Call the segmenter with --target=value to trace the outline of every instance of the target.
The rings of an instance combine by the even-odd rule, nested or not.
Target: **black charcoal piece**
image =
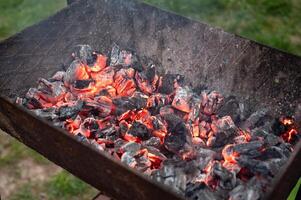
[[[126,152],[122,154],[121,158],[121,162],[127,165],[127,166],[134,167],[137,165],[136,159],[134,157],[130,152]]]
[[[261,174],[265,176],[272,175],[271,173],[271,169],[267,162],[263,162],[263,161],[250,158],[251,157],[240,155],[237,159],[238,162],[241,167],[244,167],[250,170],[252,173],[257,174]]]
[[[115,112],[118,115],[120,115],[124,113],[129,110],[140,109],[144,108],[146,105],[147,100],[146,97],[142,96],[140,96],[137,94],[136,96],[130,97],[121,97],[113,99],[113,103],[115,106],[116,107]]]
[[[158,90],[159,93],[168,94],[170,94],[174,92],[175,88],[174,89],[174,84],[177,79],[178,76],[179,78],[179,75],[173,74],[167,74],[163,75],[161,82],[161,85],[159,85]]]
[[[58,114],[59,118],[59,119],[63,120],[67,120],[66,119],[75,117],[80,111],[84,105],[84,102],[82,101],[77,101],[76,105],[72,106],[64,106],[60,107],[57,114]]]
[[[242,123],[242,128],[246,129],[250,129],[251,130],[257,127],[263,126],[266,121],[270,121],[270,116],[268,114],[268,110],[266,109],[262,109],[260,110],[259,110],[250,115],[247,120]]]
[[[157,72],[156,73],[156,69],[154,65],[149,66],[147,69],[146,68],[144,75],[145,73],[145,77],[149,82],[153,82]]]
[[[116,128],[116,127],[112,125],[100,130],[97,130],[96,134],[96,138],[102,138],[107,140],[108,141],[113,142],[119,138],[120,137],[120,133],[119,132]]]
[[[77,45],[75,48],[73,55],[76,59],[80,60],[82,63],[87,64],[93,64],[95,61],[96,60],[94,56],[93,57],[93,52],[92,48],[88,45]]]
[[[231,151],[239,154],[240,155],[246,155],[250,158],[255,158],[259,156],[260,156],[261,152],[262,151],[260,151],[263,146],[264,142],[260,140],[256,140],[258,141],[252,141],[247,143],[243,143],[234,145],[228,145],[227,147],[229,151],[232,147],[232,150]]]
[[[59,117],[55,114],[55,110],[54,108],[51,108],[47,109],[36,109],[31,111],[33,112],[38,116],[43,118],[47,120],[54,120],[58,118]]]
[[[128,131],[127,134],[129,134],[133,136],[142,140],[146,140],[150,138],[150,133],[148,129],[144,124],[137,121],[134,121],[132,124],[132,125]]]
[[[77,79],[77,71],[82,67],[82,63],[78,60],[77,59],[73,61],[68,68],[67,67],[66,73],[64,77],[64,81],[65,85],[70,85],[74,83]]]
[[[183,150],[184,147],[187,142],[186,135],[187,137],[188,131],[184,122],[180,122],[179,124],[178,122],[164,139],[164,144],[165,148],[171,152],[176,153],[174,154],[179,154],[181,150]]]
[[[74,83],[74,88],[80,89],[84,89],[88,87],[91,82],[93,82],[93,80],[89,80],[91,79],[87,80],[76,80]]]
[[[235,123],[239,123],[241,120],[243,115],[243,111],[238,100],[234,96],[230,96],[226,98],[225,98],[224,102],[220,109],[218,110],[217,115],[221,117],[226,116],[230,116],[233,120]]]
[[[262,153],[259,158],[261,160],[266,160],[274,158],[286,158],[286,157],[283,152],[281,148],[276,146],[271,146],[273,147],[269,147],[265,149]]]
[[[220,147],[230,142],[230,140],[238,134],[238,129],[232,120],[230,116],[225,116],[212,123],[217,127],[217,132],[214,134],[215,135],[210,137],[208,142],[207,143],[208,146],[213,147]]]
[[[110,57],[110,66],[119,66],[128,67],[132,64],[135,63],[135,66],[139,67],[138,66],[138,60],[136,56],[131,52],[126,50],[121,50],[118,45],[114,44],[112,48],[112,49]]]
[[[161,147],[161,142],[160,138],[156,137],[151,137],[151,138],[143,142],[143,145],[146,146],[154,147],[159,148]]]
[[[163,117],[163,118],[167,123],[168,132],[172,132],[176,126],[176,125],[180,123],[184,123],[183,120],[184,119],[182,119],[178,116],[174,114],[165,114],[161,116]]]
[[[203,183],[198,183],[191,185],[187,186],[190,188],[188,189],[186,189],[185,194],[186,192],[186,197],[190,200],[218,200],[222,199],[215,193],[217,192],[213,190],[207,186]]]
[[[141,109],[146,107],[147,103],[148,96],[144,95],[143,93],[137,92],[130,98],[131,103],[135,106],[136,109]]]
[[[224,98],[223,97],[219,92],[215,91],[203,91],[201,94],[201,100],[202,112],[208,115],[211,115],[217,113],[217,112],[222,105],[223,103]]]
[[[137,153],[141,148],[141,144],[134,142],[129,142],[127,143],[120,147],[122,148],[120,150],[124,152],[127,152],[132,155],[138,154]]]
[[[196,152],[197,152],[196,161],[198,163],[198,167],[201,171],[202,170],[207,166],[209,162],[213,160],[217,155],[218,154],[214,151],[209,149],[202,148],[198,148]]]

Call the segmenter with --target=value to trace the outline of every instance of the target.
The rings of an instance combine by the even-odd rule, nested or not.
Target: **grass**
[[[203,0],[144,0],[144,1],[181,14],[222,28],[230,32],[235,33],[268,45],[294,54],[301,55],[301,25],[300,21],[301,15],[301,0]],[[43,19],[61,9],[66,5],[66,0],[0,0],[0,41]],[[85,194],[91,194],[96,191],[89,186],[66,172],[62,172],[52,177],[47,183],[34,184],[30,183],[24,185],[13,195],[11,199],[19,199],[23,200],[40,199],[36,194],[43,192],[50,199],[86,199]],[[51,164],[46,159],[34,152],[15,140],[9,139],[3,139],[0,133],[0,168],[5,167],[14,166],[18,161],[27,157],[31,157],[38,163]],[[298,183],[290,195],[289,200],[293,200],[296,193],[301,183],[301,178]],[[2,153],[4,148],[6,153]]]
[[[73,176],[65,171],[63,171],[52,177],[49,181],[45,182],[32,182],[26,183],[19,188],[17,192],[10,197],[9,200],[35,200],[39,199],[58,200],[67,200],[71,199],[75,200],[88,199],[92,199],[99,192],[95,189],[94,189],[77,178]]]
[[[35,23],[49,16],[62,8],[66,5],[66,0],[0,0],[0,40],[4,39],[20,31],[26,27]]]
[[[20,160],[29,157],[33,158],[36,163],[41,164],[47,164],[51,163],[42,156],[31,149],[27,147],[18,141],[9,137],[10,136],[4,135],[1,131],[0,136],[0,144],[1,148],[0,149],[2,150],[0,154],[0,168],[3,167],[7,167],[15,164]]]
[[[23,187],[18,190],[18,192],[11,196],[10,200],[34,200],[36,199],[35,195],[33,195],[32,191],[31,191],[33,187],[32,184],[25,184]]]
[[[60,199],[64,200],[71,199],[87,199],[88,195],[91,198],[96,195],[97,191],[86,184],[79,179],[71,175],[65,171],[63,171],[57,175],[52,178],[47,184],[46,182],[47,190],[47,194],[49,195],[49,199],[54,199],[52,200]]]

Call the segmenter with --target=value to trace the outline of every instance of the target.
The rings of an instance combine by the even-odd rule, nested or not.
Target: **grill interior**
[[[35,85],[39,77],[49,77],[70,63],[70,56],[74,46],[80,44],[89,44],[94,48],[106,53],[111,49],[113,43],[117,43],[122,48],[129,48],[139,55],[152,59],[160,66],[163,71],[185,75],[186,81],[194,87],[206,87],[220,91],[226,95],[235,95],[243,102],[247,102],[253,112],[263,107],[270,108],[274,117],[282,115],[292,115],[301,101],[301,59],[297,57],[237,36],[195,21],[172,14],[150,6],[132,1],[113,0],[109,1],[103,0],[82,0],[69,6],[50,18],[27,29],[0,44],[0,95],[12,101],[18,96],[24,96],[27,90]],[[0,108],[0,127],[43,154],[51,160],[61,165],[99,189],[103,189],[120,198],[129,199],[144,199],[153,198],[153,196],[146,196],[158,188],[159,194],[166,193],[166,199],[173,198],[174,194],[169,193],[160,186],[156,186],[133,172],[120,166],[109,158],[104,156],[104,160],[94,161],[91,157],[83,158],[82,162],[100,163],[109,162],[102,170],[106,170],[111,165],[117,166],[116,170],[121,170],[124,174],[120,180],[115,176],[117,188],[120,189],[129,177],[142,181],[143,187],[152,189],[140,189],[140,181],[133,181],[132,187],[137,189],[122,189],[118,191],[104,186],[105,180],[98,184],[95,177],[87,175],[82,171],[84,167],[71,168],[78,161],[62,161],[65,157],[56,155],[54,147],[42,147],[42,143],[54,144],[66,154],[70,153],[75,157],[83,156],[83,152],[90,153],[91,149],[76,142],[68,136],[63,135],[57,130],[52,128],[6,101],[1,100],[2,104]],[[39,134],[43,127],[50,129],[44,132],[56,132],[57,139],[46,138],[45,133]],[[23,124],[24,120],[29,122],[33,120],[36,126]],[[108,178],[111,172],[100,172],[97,176],[102,176],[107,173]],[[70,143],[70,149],[59,145]],[[300,164],[300,160],[295,159],[295,168]],[[294,183],[293,177],[287,187]],[[92,170],[96,165],[87,168]],[[296,148],[297,153],[300,148]],[[128,195],[124,193],[133,193]]]

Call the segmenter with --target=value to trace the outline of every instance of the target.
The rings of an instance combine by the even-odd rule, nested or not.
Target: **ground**
[[[301,55],[301,25],[300,21],[301,15],[301,0],[188,0],[146,0],[144,1],[155,5],[181,14],[222,28],[230,32],[238,34],[265,44],[294,54]],[[43,199],[91,199],[96,195],[97,191],[88,185],[52,163],[9,136],[0,130],[0,192],[2,199],[22,200]],[[0,0],[0,40],[3,40],[29,26],[53,14],[57,11],[66,6],[66,0]],[[301,178],[299,182],[292,193],[290,199],[294,199],[294,195],[297,191],[298,187],[301,183]]]

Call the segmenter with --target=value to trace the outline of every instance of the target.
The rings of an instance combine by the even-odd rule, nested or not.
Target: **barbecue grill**
[[[117,199],[182,199],[182,197],[171,191],[167,187],[152,180],[121,164],[105,154],[97,151],[90,146],[79,142],[68,133],[35,116],[27,110],[14,103],[16,97],[25,95],[28,88],[33,87],[38,77],[49,77],[67,65],[74,46],[78,44],[92,44],[93,48],[106,52],[111,49],[112,43],[117,43],[122,47],[131,49],[141,55],[150,58],[164,67],[165,71],[184,75],[193,87],[202,87],[206,85],[211,89],[222,91],[226,95],[234,94],[243,102],[247,103],[253,111],[264,107],[270,109],[274,117],[293,115],[300,108],[301,98],[301,58],[263,45],[196,21],[179,16],[142,3],[130,0],[78,0],[71,3],[67,7],[53,16],[31,27],[0,43],[0,128],[47,158],[98,189]],[[301,175],[301,142],[299,142],[289,161],[275,179],[271,191],[266,195],[266,199],[285,199]]]

